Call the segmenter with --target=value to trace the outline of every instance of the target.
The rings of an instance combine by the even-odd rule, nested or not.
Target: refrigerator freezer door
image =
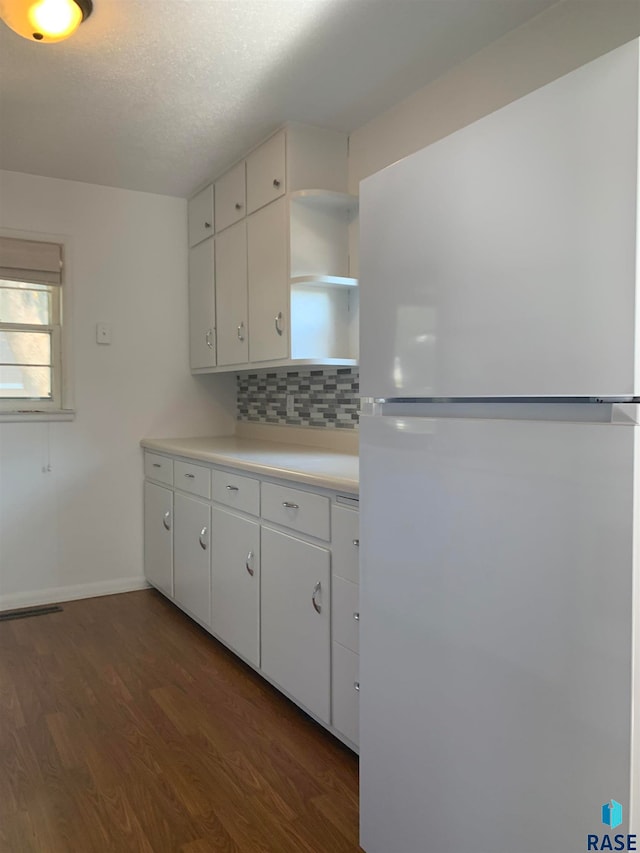
[[[638,98],[638,43],[637,39],[362,181],[360,198],[361,278],[361,394],[373,397],[631,396],[640,394],[637,344],[638,300],[635,296],[637,217]]]
[[[371,853],[584,853],[589,833],[602,833],[601,806],[613,797],[629,809],[631,702],[631,607],[634,535],[633,473],[639,430],[632,426],[536,421],[365,417],[361,426],[361,595],[360,646],[361,846]]]

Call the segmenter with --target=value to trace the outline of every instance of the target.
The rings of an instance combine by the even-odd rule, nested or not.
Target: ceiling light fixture
[[[28,40],[46,43],[62,41],[72,35],[83,21],[89,17],[93,8],[92,0],[0,0],[0,17],[11,29]]]

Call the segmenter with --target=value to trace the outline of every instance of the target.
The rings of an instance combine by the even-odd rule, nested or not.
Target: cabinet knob
[[[237,202],[235,205],[235,209],[239,211],[240,210],[241,210],[243,206],[241,203]]]
[[[360,685],[359,681],[355,681],[354,684],[354,688],[358,693],[360,690]]]
[[[353,615],[353,619],[357,622],[359,622],[360,616],[359,612],[354,612]]]
[[[321,591],[321,583],[319,580],[314,587],[312,595],[312,603],[315,610],[319,615],[322,611],[322,607],[320,603],[318,603],[317,596]]]
[[[245,562],[245,566],[247,571],[249,575],[253,577],[256,571],[250,566],[250,562],[253,558],[253,552],[251,549],[248,554]]]
[[[213,225],[209,222],[206,221],[204,222],[205,228],[210,229],[212,226]]]
[[[275,178],[274,178],[273,182],[273,186],[276,188],[279,188],[281,184],[281,182],[279,179]]]
[[[353,544],[355,547],[359,547],[360,543],[359,539],[353,539]]]

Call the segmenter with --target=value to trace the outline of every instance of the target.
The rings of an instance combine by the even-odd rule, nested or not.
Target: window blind
[[[11,238],[0,237],[0,279],[30,282],[57,285],[61,284],[62,261],[61,248],[59,244]]]

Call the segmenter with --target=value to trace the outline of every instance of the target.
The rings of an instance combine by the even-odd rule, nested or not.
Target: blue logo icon
[[[612,799],[611,801],[602,805],[602,823],[610,828],[614,829],[620,825],[623,821],[623,808],[621,804]]]

